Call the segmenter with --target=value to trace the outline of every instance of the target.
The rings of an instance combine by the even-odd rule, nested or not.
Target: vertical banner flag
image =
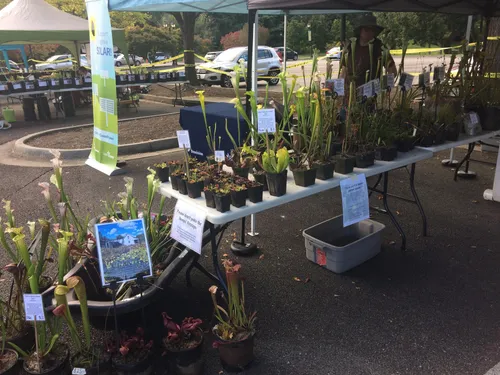
[[[92,89],[94,129],[92,148],[86,164],[108,175],[120,173],[116,166],[118,153],[118,129],[117,104],[112,32],[107,4],[107,0],[86,0],[86,5],[89,23]]]

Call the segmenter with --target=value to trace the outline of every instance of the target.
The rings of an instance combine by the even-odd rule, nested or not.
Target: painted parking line
[[[496,365],[483,375],[500,375],[500,363],[499,363]]]

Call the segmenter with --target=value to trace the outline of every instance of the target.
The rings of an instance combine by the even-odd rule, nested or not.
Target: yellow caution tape
[[[157,62],[146,64],[142,64],[141,66],[145,67],[161,65],[171,62],[175,60],[178,60],[184,57],[184,54],[180,54],[178,55],[173,57]]]
[[[59,60],[50,62],[48,61],[42,61],[33,59],[29,59],[28,61],[38,63],[56,64],[62,62],[69,62],[67,61],[75,62],[76,64],[76,60],[71,58],[69,58],[67,59]]]
[[[207,62],[211,62],[210,60],[206,59],[207,58],[201,56],[197,54],[194,54],[196,58],[197,57],[198,59],[202,59],[200,60]]]

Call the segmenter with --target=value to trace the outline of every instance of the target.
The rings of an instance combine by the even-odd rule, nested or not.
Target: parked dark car
[[[287,48],[287,51],[286,60],[298,60],[298,54],[296,51],[292,50],[289,48]],[[283,55],[284,47],[276,47],[275,50],[277,53],[281,60],[283,60]]]

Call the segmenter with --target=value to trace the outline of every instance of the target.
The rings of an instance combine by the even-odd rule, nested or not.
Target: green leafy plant
[[[276,151],[272,150],[267,150],[262,153],[262,168],[268,173],[281,173],[286,170],[289,164],[290,159],[288,151],[284,146]]]

